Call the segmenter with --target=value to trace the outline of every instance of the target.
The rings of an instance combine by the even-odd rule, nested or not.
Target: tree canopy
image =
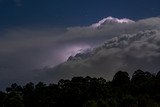
[[[130,78],[128,73],[124,71],[118,71],[114,76],[112,81],[106,81],[105,79],[101,78],[92,78],[88,76],[86,77],[74,77],[70,80],[66,80],[62,79],[56,84],[53,83],[48,85],[42,82],[40,82],[37,84],[31,83],[31,82],[23,86],[17,85],[19,84],[14,83],[9,87],[7,87],[5,92],[0,91],[0,107],[56,107],[160,107],[160,72],[157,73],[157,75],[152,74],[148,72],[145,72],[141,70],[138,70],[134,72],[132,77]]]

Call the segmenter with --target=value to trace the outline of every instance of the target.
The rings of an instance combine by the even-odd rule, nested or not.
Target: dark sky
[[[54,67],[58,64],[62,63],[67,60],[69,56],[73,56],[79,53],[98,46],[104,43],[108,39],[122,35],[124,33],[131,34],[150,29],[159,29],[160,17],[150,18],[152,17],[160,15],[160,0],[0,0],[0,84],[2,84],[0,87],[4,87],[11,82],[17,82],[24,83],[30,81],[41,81],[42,79],[48,79],[48,74],[46,74],[47,72],[39,70],[45,68],[45,66]],[[121,19],[122,18],[127,18],[133,20],[133,23],[127,24],[123,23],[119,23],[112,26],[107,24],[101,27],[103,29],[93,28],[91,25],[95,23],[109,16]],[[159,49],[159,45],[149,45],[146,52],[142,52],[142,56],[149,51],[152,55],[159,55]],[[125,60],[117,60],[113,59],[112,62],[120,64]],[[155,59],[157,60],[153,63],[155,66],[155,62],[159,66],[159,59]],[[148,20],[138,20],[140,19],[144,19],[149,18]],[[133,58],[137,55],[133,54]],[[153,49],[155,48],[155,54]],[[135,67],[137,64],[135,61]],[[43,78],[43,76],[47,75],[47,76]],[[150,57],[146,59],[150,59]],[[66,76],[70,74],[65,75]]]
[[[13,26],[49,26],[72,26],[87,25],[97,21],[105,17],[110,16],[121,18],[124,17],[129,18],[134,20],[151,17],[154,16],[158,16],[160,13],[160,0],[0,0],[0,26],[1,28]]]

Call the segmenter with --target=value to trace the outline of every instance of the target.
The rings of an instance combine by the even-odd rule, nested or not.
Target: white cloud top
[[[135,21],[125,18],[120,19],[109,16],[110,17],[104,18],[97,23],[91,25],[91,27],[94,27],[95,28],[107,23],[117,23],[121,24],[126,23],[134,23]]]

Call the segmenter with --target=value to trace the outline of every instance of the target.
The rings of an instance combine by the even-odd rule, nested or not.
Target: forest
[[[105,79],[101,78],[95,78],[87,76],[88,77],[74,77],[69,80],[65,79],[67,80],[62,79],[57,83],[46,84],[42,82],[35,84],[31,82],[23,86],[13,83],[11,86],[7,87],[5,91],[1,91],[0,94],[0,107],[160,107],[160,71],[156,74],[152,74],[149,72],[145,72],[141,70],[138,70],[134,72],[132,76],[128,76],[130,75],[126,72],[124,71],[119,71],[116,73],[111,81],[106,81]]]

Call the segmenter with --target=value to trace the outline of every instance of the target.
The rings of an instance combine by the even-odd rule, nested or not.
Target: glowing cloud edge
[[[96,28],[100,26],[106,22],[117,23],[123,24],[124,23],[131,24],[129,23],[134,23],[136,22],[130,19],[124,18],[120,19],[109,16],[110,17],[104,18],[97,23],[92,24],[91,27]]]

